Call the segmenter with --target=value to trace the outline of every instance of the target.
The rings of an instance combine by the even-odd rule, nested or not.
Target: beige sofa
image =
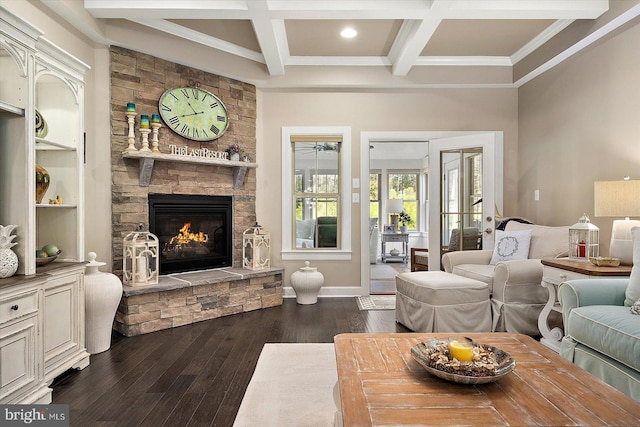
[[[482,281],[489,285],[491,296],[493,331],[521,333],[533,336],[540,335],[538,327],[538,316],[548,299],[548,290],[541,286],[543,268],[540,260],[544,258],[554,258],[568,255],[569,227],[551,227],[513,222],[508,222],[505,231],[532,230],[528,259],[499,262],[495,265],[489,264],[494,250],[476,250],[451,252],[443,255],[443,266],[446,272]],[[550,323],[561,322],[560,315],[555,319],[550,319]]]

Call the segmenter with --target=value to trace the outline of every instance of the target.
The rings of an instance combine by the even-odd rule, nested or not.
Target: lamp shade
[[[594,183],[594,197],[595,211],[594,213],[596,217],[640,217],[640,180],[619,180],[617,181],[598,181]]]
[[[390,213],[398,213],[403,211],[403,201],[400,199],[389,199],[387,202],[387,212]]]

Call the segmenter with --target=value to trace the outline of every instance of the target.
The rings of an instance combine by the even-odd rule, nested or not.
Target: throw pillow
[[[631,313],[636,315],[640,315],[640,299],[634,303],[631,307]]]
[[[495,247],[490,264],[494,265],[501,261],[505,261],[523,259],[527,259],[528,257],[532,230],[512,231],[508,231],[496,230]]]
[[[633,265],[629,281],[629,283],[625,292],[625,297],[624,306],[632,306],[640,297],[640,227],[632,227],[631,229],[633,245]]]

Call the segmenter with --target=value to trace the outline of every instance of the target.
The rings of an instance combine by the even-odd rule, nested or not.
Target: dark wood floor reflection
[[[321,298],[316,305],[297,305],[294,299],[286,299],[282,306],[230,316],[168,330],[130,338],[114,335],[110,351],[91,356],[91,365],[82,371],[70,371],[57,379],[53,385],[53,403],[70,404],[70,426],[90,426],[228,426],[232,425],[264,343],[331,343],[336,334],[352,332],[406,332],[406,328],[395,324],[395,311],[359,311],[354,298]]]

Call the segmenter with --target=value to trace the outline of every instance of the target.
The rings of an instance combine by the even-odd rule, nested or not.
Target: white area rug
[[[395,306],[396,298],[394,294],[390,296],[364,296],[356,297],[358,306],[360,310],[394,310]]]
[[[334,388],[337,382],[337,371],[333,344],[265,344],[260,356],[254,373],[246,391],[233,427],[275,426],[280,427],[301,426],[299,427],[325,427],[334,425],[334,418],[337,411],[333,396]]]
[[[380,264],[376,264],[374,265],[370,265],[370,276],[371,280],[391,279],[395,279],[396,274],[400,274],[394,268],[388,265]]]

